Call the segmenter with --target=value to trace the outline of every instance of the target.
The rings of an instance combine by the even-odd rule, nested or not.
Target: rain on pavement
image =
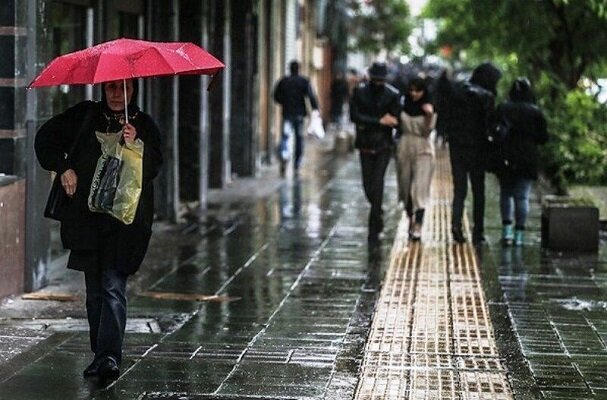
[[[353,399],[357,394],[367,341],[384,276],[402,212],[396,203],[396,184],[392,166],[386,180],[386,235],[379,250],[369,252],[366,242],[367,203],[362,192],[357,155],[336,156],[328,146],[309,145],[304,170],[300,177],[290,176],[283,182],[271,175],[263,180],[268,192],[256,200],[215,204],[204,224],[190,223],[177,235],[174,227],[159,226],[142,271],[130,281],[129,323],[122,374],[116,383],[106,388],[82,379],[81,372],[91,359],[78,275],[68,271],[61,280],[80,300],[72,302],[29,301],[37,304],[23,308],[28,301],[15,299],[3,303],[0,314],[0,399]],[[487,177],[487,245],[478,251],[478,266],[498,355],[498,365],[508,380],[506,391],[521,399],[607,399],[607,311],[604,298],[607,285],[604,240],[596,256],[542,251],[539,238],[540,208],[534,201],[525,247],[502,247],[499,242],[500,226],[495,180]],[[438,371],[454,377],[450,398],[492,399],[498,397],[482,383],[470,390],[455,372],[478,367],[455,364],[417,365],[407,364],[396,366],[401,376],[430,376]],[[411,385],[396,394],[359,393],[358,399],[434,398],[426,390],[413,391]],[[432,303],[425,309],[418,304],[419,321],[440,315]],[[437,358],[463,358],[453,347]],[[422,336],[401,339],[436,341],[429,330]],[[428,388],[441,382],[428,380]],[[439,240],[450,241],[448,234]]]
[[[361,188],[357,158],[336,158],[332,152],[316,150],[310,146],[301,178],[290,178],[266,198],[245,204],[220,205],[212,222],[193,227],[177,238],[160,234],[167,242],[155,240],[144,265],[130,287],[129,318],[140,321],[155,320],[162,331],[153,332],[131,324],[125,340],[125,359],[119,380],[107,389],[82,380],[81,372],[90,360],[87,332],[64,330],[50,335],[49,330],[41,330],[43,336],[25,352],[0,366],[0,399],[49,399],[106,398],[129,399],[178,398],[183,394],[212,396],[203,398],[352,398],[378,285],[377,277],[383,262],[381,256],[389,251],[394,228],[397,224],[394,176],[388,178],[386,205],[387,237],[381,249],[370,259],[367,251],[366,236],[367,205]],[[203,302],[157,298],[152,293],[172,293],[226,296],[222,301]]]

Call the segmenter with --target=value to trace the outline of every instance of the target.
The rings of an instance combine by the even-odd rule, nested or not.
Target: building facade
[[[36,290],[46,285],[49,267],[65,258],[58,239],[58,225],[41,216],[51,182],[51,174],[39,167],[33,151],[33,142],[38,127],[53,115],[82,100],[100,98],[99,88],[90,86],[62,86],[32,90],[25,89],[27,85],[53,57],[112,39],[123,37],[162,41],[190,41],[200,45],[225,63],[228,67],[211,82],[210,78],[197,76],[142,79],[138,104],[156,120],[163,135],[165,164],[157,183],[157,218],[175,222],[179,220],[182,203],[193,202],[204,212],[210,188],[222,188],[238,177],[257,176],[262,165],[274,163],[276,145],[280,132],[280,113],[271,98],[272,86],[284,74],[291,58],[302,61],[302,72],[310,76],[319,93],[322,110],[328,110],[327,100],[331,74],[332,46],[319,27],[328,2],[323,0],[110,0],[4,0],[0,12],[0,261],[0,297],[19,292]]]

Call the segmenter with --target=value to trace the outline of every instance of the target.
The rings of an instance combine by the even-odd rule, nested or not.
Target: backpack
[[[504,113],[500,113],[498,112],[496,117],[488,125],[486,136],[486,148],[487,154],[486,171],[497,174],[507,168],[509,163],[505,144],[507,136],[511,135],[512,127],[512,122],[508,119]]]
[[[487,141],[490,143],[500,144],[504,142],[505,138],[510,134],[512,127],[512,122],[504,115],[500,115],[496,120],[489,124],[487,134]]]

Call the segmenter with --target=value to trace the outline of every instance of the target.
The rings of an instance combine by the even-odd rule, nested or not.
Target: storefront
[[[305,0],[171,0],[4,0],[0,12],[0,147],[0,269],[0,297],[13,293],[36,290],[46,285],[49,273],[54,267],[63,268],[67,254],[60,246],[59,224],[42,216],[53,174],[40,168],[32,149],[37,128],[52,116],[83,100],[100,98],[100,88],[89,85],[62,86],[32,90],[26,90],[27,83],[54,57],[119,37],[139,38],[157,41],[190,41],[201,45],[226,63],[227,68],[213,80],[209,92],[209,77],[171,77],[143,79],[141,83],[138,104],[155,119],[163,135],[164,166],[156,183],[156,210],[158,219],[177,222],[184,203],[195,204],[203,217],[210,188],[222,188],[238,177],[256,176],[262,163],[271,163],[276,140],[279,134],[279,110],[271,99],[272,86],[283,74],[290,58],[302,59],[305,72],[313,72],[310,52],[314,45],[309,38],[315,36],[311,23],[316,2]]]

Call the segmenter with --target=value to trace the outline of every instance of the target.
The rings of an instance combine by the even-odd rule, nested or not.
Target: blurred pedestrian
[[[67,267],[84,272],[86,288],[86,303],[91,348],[95,358],[82,374],[86,377],[97,376],[101,380],[116,379],[119,375],[127,312],[126,286],[128,277],[138,270],[145,255],[151,234],[154,207],[153,180],[159,172],[162,161],[159,130],[151,117],[139,110],[133,101],[137,98],[138,84],[133,80],[103,83],[101,102],[84,101],[53,117],[42,126],[36,135],[35,146],[36,155],[42,167],[59,175],[69,201],[61,221],[61,238],[63,247],[70,250]],[[142,188],[134,221],[128,225],[107,214],[89,211],[88,201],[98,160],[103,152],[95,132],[120,134],[126,146],[144,143]],[[125,119],[125,87],[128,106],[128,123]]]
[[[522,77],[516,79],[510,88],[508,101],[499,105],[496,115],[496,121],[502,121],[505,125],[503,136],[499,142],[503,162],[501,168],[497,170],[500,188],[500,207],[503,226],[502,235],[503,243],[509,246],[513,243],[518,246],[523,245],[526,219],[529,209],[529,197],[533,180],[538,178],[539,146],[548,140],[546,121],[541,109],[536,105],[535,95],[530,82],[527,78]]]
[[[473,220],[474,224],[472,240],[474,244],[484,243],[485,173],[486,163],[485,152],[488,124],[489,120],[493,115],[497,91],[496,86],[502,74],[497,67],[488,62],[481,64],[475,68],[469,81],[452,83],[443,72],[438,85],[438,89],[442,107],[437,110],[438,114],[439,124],[448,137],[454,189],[451,226],[453,239],[459,243],[464,243],[466,239],[463,233],[462,226],[464,203],[467,193],[468,177],[471,183],[473,198]]]
[[[351,98],[353,94],[354,90],[362,80],[362,78],[359,73],[357,69],[353,68],[349,68],[346,75],[346,79],[348,87],[348,98],[352,99]]]
[[[331,122],[337,125],[338,130],[341,130],[342,121],[344,104],[347,102],[349,93],[348,88],[348,84],[344,77],[342,73],[338,73],[335,77],[331,85],[331,89],[330,93],[331,99]]]
[[[394,145],[393,130],[398,124],[398,118],[401,108],[399,92],[393,87],[386,83],[387,67],[385,63],[379,62],[374,62],[368,71],[370,80],[360,84],[354,91],[350,106],[350,113],[351,119],[356,125],[355,147],[359,150],[361,163],[363,187],[366,196],[371,205],[369,217],[369,226],[368,239],[369,243],[376,243],[383,229],[383,212],[382,208],[384,187],[384,176],[392,154]]]
[[[318,108],[318,102],[314,91],[308,78],[299,74],[300,68],[300,62],[293,60],[289,65],[290,75],[280,79],[274,90],[274,100],[282,106],[282,130],[279,148],[280,173],[281,177],[285,177],[286,167],[290,157],[289,142],[292,135],[295,139],[294,170],[296,175],[299,170],[304,150],[303,124],[305,116],[307,115],[306,98],[309,100],[313,113],[319,113]]]
[[[400,115],[401,133],[397,148],[397,170],[399,197],[406,209],[409,219],[409,233],[410,239],[415,241],[420,240],[425,211],[430,197],[430,188],[435,162],[434,146],[430,135],[436,123],[436,116],[428,94],[425,80],[421,78],[415,78],[410,80],[405,98],[404,108]]]

